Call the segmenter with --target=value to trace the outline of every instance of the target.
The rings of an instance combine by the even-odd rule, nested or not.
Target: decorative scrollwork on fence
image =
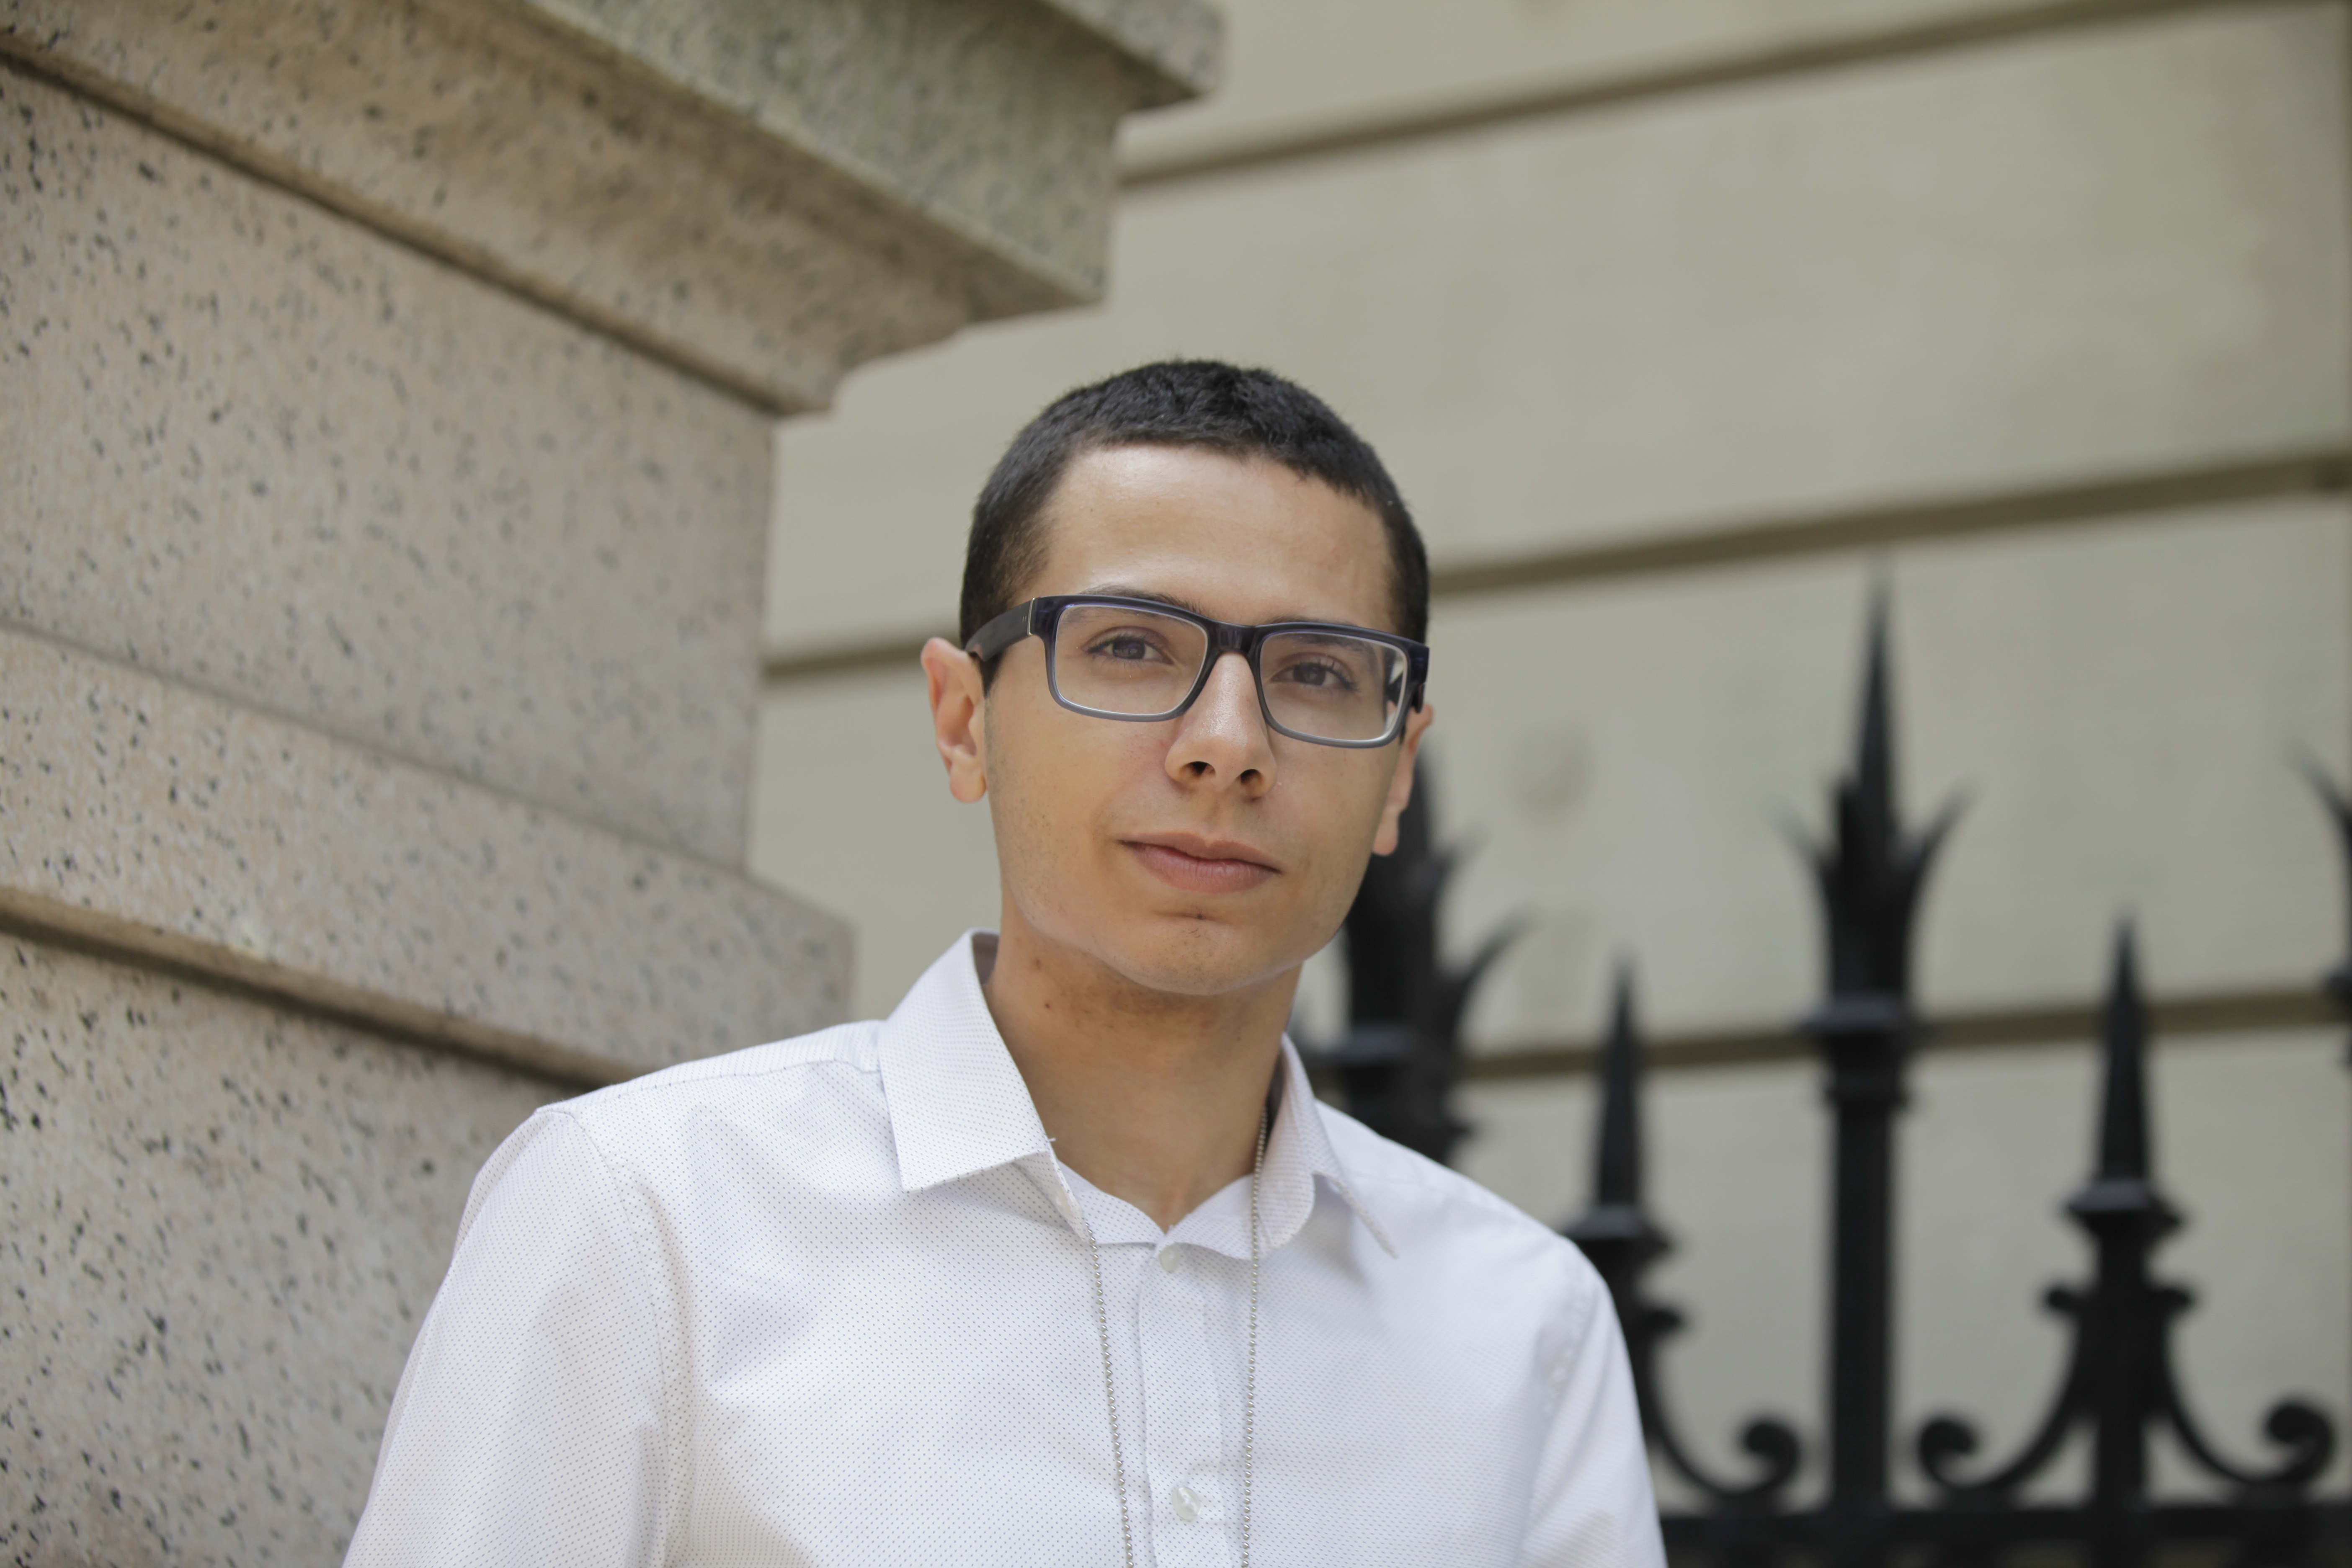
[[[2182,1222],[2155,1181],[2146,1076],[2148,1031],[2129,924],[2119,930],[2101,1031],[2104,1071],[2096,1165],[2090,1181],[2067,1202],[2066,1212],[2090,1237],[2096,1261],[2094,1279],[2086,1289],[2053,1287],[2046,1304],[2074,1325],[2069,1369],[2045,1418],[2016,1458],[1972,1480],[1956,1468],[1979,1447],[1973,1426],[1955,1416],[1938,1416],[1925,1425],[1916,1443],[1919,1466],[1946,1499],[1956,1504],[2004,1504],[2049,1467],[2076,1427],[2086,1429],[2093,1444],[2091,1512],[2109,1536],[2126,1533],[2147,1501],[2149,1436],[2168,1427],[2191,1461],[2252,1500],[2293,1501],[2324,1472],[2336,1446],[2333,1423],[2307,1402],[2283,1400],[2269,1414],[2264,1431],[2288,1455],[2266,1472],[2221,1458],[2185,1402],[2172,1363],[2171,1328],[2193,1305],[2189,1291],[2153,1277],[2153,1251]]]

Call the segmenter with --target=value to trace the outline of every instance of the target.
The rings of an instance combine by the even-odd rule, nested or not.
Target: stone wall
[[[991,318],[1086,300],[1100,292],[1118,117],[1200,89],[1217,58],[1214,19],[1187,0],[902,0],[885,5],[507,0],[492,4],[0,3],[0,1544],[11,1563],[321,1562],[339,1556],[362,1504],[385,1406],[478,1163],[534,1105],[656,1067],[821,1026],[849,1009],[850,926],[744,868],[776,416],[822,405],[846,367]]]

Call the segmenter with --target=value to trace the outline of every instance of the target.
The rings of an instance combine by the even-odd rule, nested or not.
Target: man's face
[[[1049,945],[1086,955],[1148,990],[1214,995],[1282,978],[1324,944],[1341,924],[1370,853],[1391,850],[1428,709],[1412,715],[1400,742],[1372,751],[1321,746],[1273,733],[1265,725],[1245,659],[1221,658],[1194,705],[1172,721],[1129,723],[1080,715],[1056,705],[1048,690],[1043,639],[1017,642],[1003,658],[976,725],[1010,922],[1022,922]],[[1096,450],[1073,462],[1045,513],[1045,565],[1015,596],[1100,592],[1159,597],[1219,620],[1244,624],[1314,619],[1393,630],[1391,554],[1377,514],[1361,503],[1275,463],[1181,448],[1129,447]]]

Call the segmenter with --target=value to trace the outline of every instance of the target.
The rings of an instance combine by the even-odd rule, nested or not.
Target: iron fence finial
[[[1643,1205],[1641,1100],[1643,1044],[1638,1025],[1633,965],[1622,960],[1613,973],[1610,1031],[1601,1051],[1601,1095],[1598,1110],[1592,1202],[1584,1214],[1560,1229],[1583,1250],[1607,1286],[1626,1342],[1643,1433],[1674,1471],[1718,1508],[1746,1517],[1776,1511],[1801,1461],[1802,1447],[1792,1426],[1775,1417],[1756,1417],[1742,1428],[1739,1447],[1757,1461],[1756,1474],[1743,1482],[1726,1481],[1697,1463],[1682,1442],[1666,1406],[1657,1364],[1662,1342],[1685,1326],[1683,1315],[1672,1307],[1647,1300],[1640,1286],[1648,1268],[1673,1248],[1671,1239],[1649,1216]]]
[[[1900,817],[1889,653],[1890,601],[1883,588],[1874,598],[1866,642],[1864,679],[1852,768],[1832,787],[1831,837],[1808,850],[1823,903],[1827,937],[1828,988],[1832,999],[1856,996],[1908,997],[1914,920],[1928,871],[1964,804],[1955,797],[1917,834],[1906,833]]]

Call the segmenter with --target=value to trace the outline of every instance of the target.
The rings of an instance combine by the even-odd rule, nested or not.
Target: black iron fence
[[[1919,831],[1906,829],[1898,812],[1883,616],[1871,626],[1855,761],[1834,792],[1831,838],[1808,848],[1826,926],[1827,996],[1798,1026],[1819,1047],[1833,1130],[1827,1380],[1821,1438],[1826,1485],[1808,1500],[1795,1495],[1807,1445],[1792,1421],[1761,1416],[1740,1434],[1747,1471],[1727,1477],[1699,1462],[1677,1428],[1665,1393],[1661,1357],[1682,1316],[1644,1293],[1643,1277],[1671,1245],[1645,1207],[1642,1115],[1643,1054],[1630,973],[1620,970],[1600,1067],[1601,1092],[1591,1204],[1563,1230],[1583,1247],[1610,1288],[1629,1345],[1644,1429],[1656,1457],[1704,1502],[1664,1521],[1677,1560],[1739,1568],[1806,1563],[1834,1568],[2070,1562],[2102,1568],[2195,1562],[2246,1568],[2352,1566],[2352,1497],[2315,1493],[2337,1443],[2335,1423],[2312,1403],[2284,1398],[2265,1417],[2266,1459],[2239,1460],[2208,1435],[2173,1367],[2172,1333],[2192,1298],[2156,1271],[2154,1253],[2182,1221],[2160,1188],[2151,1157],[2147,1056],[2150,1034],[2128,926],[2118,931],[2099,1038],[2104,1077],[2091,1176],[2065,1205],[2090,1246],[2089,1279],[2046,1294],[2072,1340],[2069,1362],[2042,1418],[2016,1453],[1982,1460],[1975,1426],[1957,1415],[1929,1419],[1907,1443],[1932,1500],[1902,1501],[1891,1485],[1900,1435],[1892,1416],[1895,1140],[1919,1027],[1911,1002],[1913,923],[1930,868],[1958,814],[1949,808]],[[1358,1116],[1390,1136],[1443,1161],[1465,1130],[1447,1105],[1459,1068],[1457,1029],[1473,986],[1513,933],[1498,932],[1466,966],[1448,967],[1438,948],[1438,904],[1454,862],[1433,844],[1425,799],[1406,815],[1399,853],[1376,862],[1346,926],[1352,1024],[1337,1047],[1309,1055]],[[2179,1501],[2150,1494],[2150,1447],[2161,1434],[2215,1484],[2213,1499]],[[2075,1440],[2089,1444],[2088,1487],[2075,1501],[2054,1505],[2025,1498]],[[2312,777],[2335,820],[2352,871],[2352,803],[2315,768]],[[2321,983],[2352,1018],[2352,956]]]

